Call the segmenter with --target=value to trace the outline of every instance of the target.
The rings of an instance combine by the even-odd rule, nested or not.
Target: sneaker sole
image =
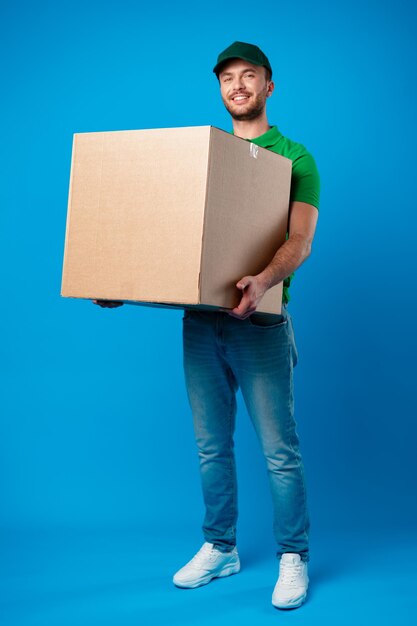
[[[274,603],[272,600],[272,605],[277,608],[282,609],[290,609],[297,608],[301,606],[305,600],[307,596],[307,593],[306,593],[298,599],[296,603],[290,604],[282,604]]]
[[[219,573],[214,575],[210,575],[193,583],[185,583],[173,581],[176,586],[182,588],[195,588],[209,583],[212,579],[219,578],[229,576],[238,573],[240,570],[240,564],[233,564],[224,567]]]

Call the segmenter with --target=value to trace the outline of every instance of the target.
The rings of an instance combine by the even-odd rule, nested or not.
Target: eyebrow
[[[256,73],[258,70],[254,68],[247,68],[239,72],[242,74],[250,71]],[[229,71],[225,71],[220,73],[220,76],[229,76],[233,75],[233,73]]]

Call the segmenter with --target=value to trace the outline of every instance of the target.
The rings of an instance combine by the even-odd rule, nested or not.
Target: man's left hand
[[[239,319],[245,319],[251,315],[256,309],[267,288],[264,282],[258,276],[245,276],[236,283],[237,288],[241,290],[243,294],[240,302],[238,306],[231,310],[227,310],[228,314]]]

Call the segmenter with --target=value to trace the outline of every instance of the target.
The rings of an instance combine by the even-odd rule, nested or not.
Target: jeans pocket
[[[254,327],[259,328],[263,328],[267,329],[283,327],[287,325],[287,316],[282,314],[277,314],[259,313],[255,312],[247,318],[250,324]]]

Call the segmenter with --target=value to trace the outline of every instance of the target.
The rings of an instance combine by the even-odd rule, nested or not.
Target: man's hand
[[[318,211],[316,207],[300,201],[293,201],[290,206],[289,219],[289,237],[277,251],[274,257],[267,267],[256,276],[245,276],[236,285],[243,293],[240,304],[232,310],[223,310],[234,317],[244,319],[250,316],[256,309],[262,297],[269,288],[281,282],[299,267],[309,255],[311,251],[311,244],[313,239],[318,216]]]
[[[256,309],[260,301],[267,289],[265,282],[258,276],[245,276],[236,283],[237,288],[241,290],[243,293],[241,300],[238,306],[231,310],[226,310],[228,314],[239,319],[245,319],[251,315]]]
[[[93,300],[92,302],[97,305],[101,306],[103,308],[116,308],[122,306],[124,303],[120,301],[116,301],[98,300]]]

